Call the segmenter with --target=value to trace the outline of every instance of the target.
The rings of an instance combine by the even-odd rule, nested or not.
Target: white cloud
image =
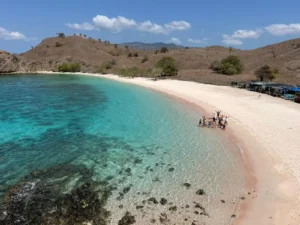
[[[199,39],[194,39],[190,38],[189,37],[188,42],[195,44],[205,44],[206,43],[208,39],[207,38]]]
[[[260,37],[263,32],[263,30],[259,29],[255,30],[239,30],[235,31],[232,35],[229,35],[223,34],[223,38],[222,42],[227,45],[242,45],[243,43],[244,42],[240,39],[256,39]]]
[[[276,36],[281,36],[293,34],[300,34],[300,23],[296,24],[273,24],[266,27],[265,28],[268,32]]]
[[[234,39],[246,39],[250,38],[255,39],[260,37],[263,31],[259,29],[257,30],[239,30],[235,31],[231,37]]]
[[[27,40],[26,36],[19,32],[15,31],[14,32],[10,31],[7,30],[1,27],[0,28],[0,39],[9,40]]]
[[[95,27],[89,23],[78,24],[76,23],[70,24],[72,23],[67,23],[66,25],[71,28],[74,29],[79,30],[83,30],[90,31],[95,29]]]
[[[143,31],[156,34],[167,34],[167,33],[163,26],[153,23],[150,21],[146,21],[140,24],[139,25],[137,29],[141,31]]]
[[[143,22],[136,22],[135,20],[131,19],[121,16],[110,18],[106,16],[102,15],[98,15],[93,18],[93,24],[87,23],[80,24],[74,23],[67,23],[66,25],[71,28],[76,29],[83,30],[87,30],[100,29],[109,30],[113,32],[119,32],[126,29],[135,29],[140,31],[147,32],[155,34],[162,34],[166,35],[172,32],[177,31],[183,31],[191,28],[191,24],[185,21],[174,21],[162,25],[154,23],[148,20]]]
[[[171,23],[165,24],[165,28],[170,31],[181,31],[190,29],[191,27],[190,23],[189,23],[185,21],[172,21]]]
[[[180,39],[173,37],[168,41],[175,44],[180,45],[181,43]]]
[[[97,16],[93,18],[93,22],[96,28],[110,30],[116,32],[120,32],[120,31],[125,29],[132,28],[136,27],[137,24],[136,23],[134,20],[119,16],[115,18],[108,18],[107,16],[101,15],[97,15]]]
[[[145,21],[145,22],[138,24],[138,30],[156,34],[162,34],[166,35],[169,34],[174,31],[182,31],[190,29],[191,25],[188,22],[184,21],[173,21],[169,23],[162,25],[157,24],[150,21]]]
[[[223,39],[222,42],[227,45],[241,45],[244,43],[239,39],[235,39],[228,35],[223,35]]]

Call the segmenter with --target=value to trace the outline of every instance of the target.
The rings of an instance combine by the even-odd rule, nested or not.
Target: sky
[[[0,7],[0,49],[15,53],[24,52],[39,44],[44,38],[56,36],[56,33],[61,32],[70,35],[81,33],[96,39],[108,40],[112,43],[134,42],[136,41],[149,43],[158,42],[173,43],[185,46],[196,47],[202,47],[214,45],[220,45],[243,49],[251,49],[291,39],[300,37],[300,0],[254,0],[250,1],[234,0],[216,0],[212,1],[190,0],[181,1],[177,0],[111,0],[107,1],[95,0],[50,0],[26,0],[1,0]]]

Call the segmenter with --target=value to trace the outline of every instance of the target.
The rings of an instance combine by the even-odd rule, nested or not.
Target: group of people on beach
[[[212,117],[210,118],[206,118],[206,116],[203,116],[203,118],[199,120],[199,124],[198,125],[202,127],[215,128],[219,127],[220,128],[224,130],[225,130],[227,125],[228,125],[229,116],[221,115],[221,110],[216,111],[212,113]]]

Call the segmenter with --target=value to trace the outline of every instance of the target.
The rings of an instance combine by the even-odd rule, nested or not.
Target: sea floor
[[[250,190],[246,190],[243,163],[236,153],[240,148],[212,129],[204,129],[197,126],[200,114],[190,107],[166,96],[135,86],[93,77],[64,75],[17,75],[0,78],[2,100],[0,104],[0,192],[2,207],[0,214],[0,220],[10,224],[17,221],[27,224],[53,223],[60,224],[129,224],[134,221],[139,224],[230,224],[238,214],[239,206]]]

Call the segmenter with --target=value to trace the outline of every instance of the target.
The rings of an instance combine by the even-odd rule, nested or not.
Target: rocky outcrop
[[[3,51],[0,50],[0,73],[6,73],[17,72],[19,69],[19,65],[20,59],[16,55]]]

